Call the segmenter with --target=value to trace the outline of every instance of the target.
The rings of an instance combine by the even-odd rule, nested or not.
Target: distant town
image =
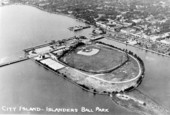
[[[119,42],[125,43],[126,44],[135,46],[139,48],[163,55],[168,56],[170,55],[170,6],[169,8],[170,1],[166,0],[154,0],[150,1],[146,0],[139,1],[141,0],[86,0],[82,1],[78,0],[34,0],[2,0],[1,5],[16,4],[22,4],[31,5],[43,10],[53,13],[60,13],[64,14],[71,15],[80,20],[95,27],[93,33],[98,34],[106,34],[110,38]]]

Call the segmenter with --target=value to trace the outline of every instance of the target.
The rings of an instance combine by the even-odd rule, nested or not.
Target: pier
[[[74,31],[74,32],[83,30],[91,27],[90,25],[85,25],[87,26],[80,26],[70,27],[69,29],[70,31]]]

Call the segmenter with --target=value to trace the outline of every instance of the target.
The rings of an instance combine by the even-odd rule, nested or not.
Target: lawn
[[[127,60],[127,57],[125,53],[113,48],[109,46],[107,46],[100,44],[94,44],[90,45],[86,45],[78,47],[74,49],[68,53],[67,53],[61,58],[61,62],[62,61],[66,63],[70,66],[80,70],[83,70],[89,72],[101,72],[111,70],[118,66]],[[83,53],[78,53],[79,52],[83,52],[87,55],[83,55]],[[94,49],[95,51],[97,49],[98,51],[94,53]],[[91,52],[89,51],[93,51],[93,53]],[[89,56],[88,54],[89,52]],[[91,55],[92,54],[94,55]]]

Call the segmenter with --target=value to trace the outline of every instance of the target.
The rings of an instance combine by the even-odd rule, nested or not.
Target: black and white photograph
[[[0,115],[48,115],[52,114],[57,115],[170,115],[170,0],[0,0]]]

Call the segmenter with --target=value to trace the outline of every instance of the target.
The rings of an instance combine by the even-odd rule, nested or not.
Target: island
[[[136,88],[140,84],[142,79],[144,75],[144,65],[141,59],[137,56],[131,52],[126,51],[128,50],[118,48],[112,45],[107,44],[98,40],[98,38],[94,39],[87,38],[84,36],[79,37],[74,37],[67,39],[59,41],[54,41],[51,43],[44,45],[34,47],[24,50],[27,58],[33,58],[37,63],[50,70],[60,75],[79,86],[88,91],[93,93],[104,94],[110,94],[113,92],[121,92],[130,90]],[[103,39],[105,38],[100,38]]]

